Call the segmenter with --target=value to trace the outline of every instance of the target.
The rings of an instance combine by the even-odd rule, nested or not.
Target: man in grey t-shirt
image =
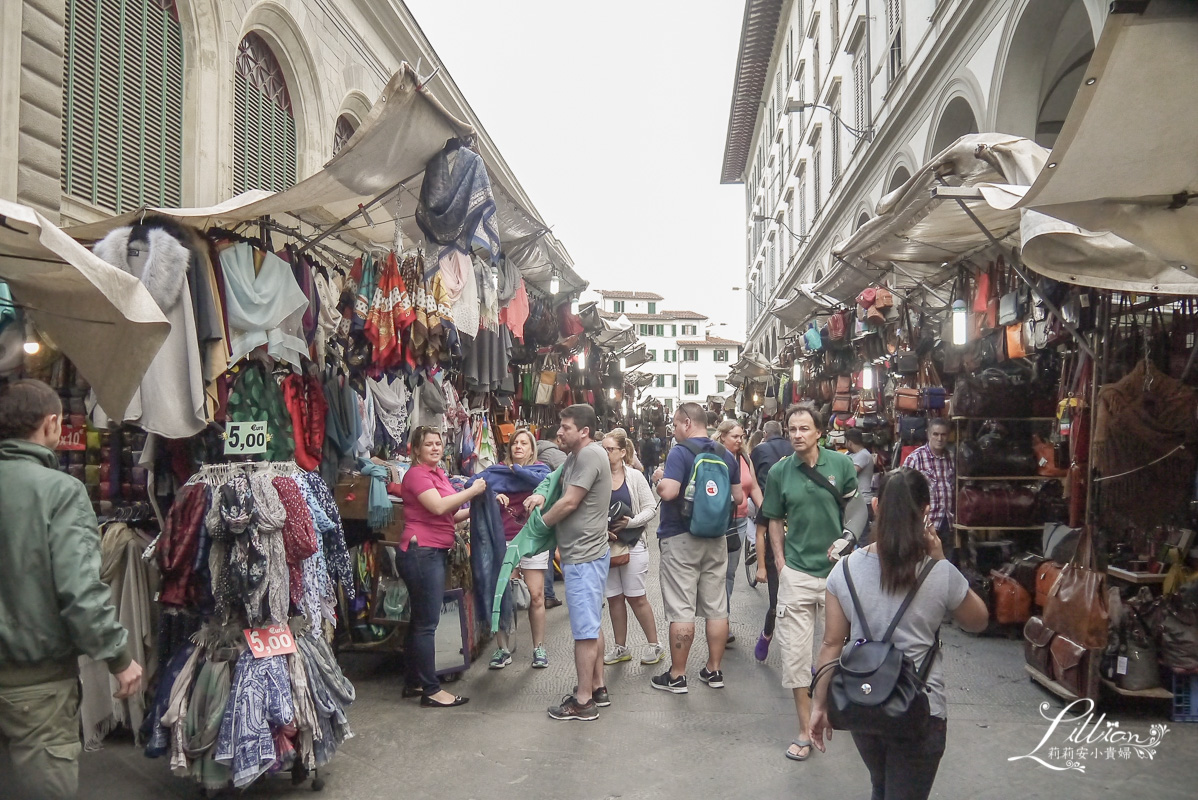
[[[591,436],[598,426],[596,414],[590,404],[571,405],[562,411],[559,438],[568,455],[561,472],[561,497],[544,513],[543,522],[556,530],[572,632],[575,640],[575,660],[577,672],[577,690],[559,705],[548,709],[553,719],[594,720],[598,715],[597,707],[611,705],[603,678],[603,648],[601,616],[610,558],[607,532],[612,483],[609,462],[605,451]],[[533,495],[528,504],[535,507],[544,503],[544,497]]]

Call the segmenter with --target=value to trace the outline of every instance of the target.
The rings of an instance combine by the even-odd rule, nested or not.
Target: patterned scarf
[[[378,369],[386,369],[398,366],[403,362],[401,333],[414,322],[415,316],[412,297],[401,275],[396,257],[392,251],[382,263],[377,287],[365,320],[365,335],[373,345],[373,362]]]
[[[231,768],[234,787],[246,787],[267,770],[276,760],[275,744],[271,732],[271,725],[280,726],[291,724],[295,718],[290,686],[291,682],[285,658],[277,655],[256,660],[247,648],[238,659],[215,750],[215,761]]]
[[[387,526],[392,521],[392,505],[386,487],[390,477],[389,469],[364,458],[359,458],[358,463],[359,472],[371,479],[371,483],[368,495],[368,525],[372,530],[377,531]]]
[[[287,621],[289,598],[289,578],[283,534],[287,518],[286,511],[273,484],[271,475],[265,472],[254,473],[250,480],[258,515],[258,535],[266,556],[266,579],[261,590],[246,600],[247,613],[252,622],[263,621],[262,601],[265,596],[269,619],[277,624]]]
[[[316,502],[334,524],[335,528],[322,536],[326,562],[328,566],[330,579],[339,584],[349,600],[353,600],[355,595],[353,571],[346,543],[344,530],[334,496],[325,481],[316,473],[308,473],[300,478],[306,481]]]
[[[315,377],[292,374],[283,380],[282,388],[285,405],[290,414],[295,441],[295,461],[303,470],[310,471],[319,469],[322,458],[327,414],[328,409],[321,384]]]
[[[356,699],[355,689],[342,672],[327,642],[320,636],[303,635],[296,637],[297,646],[304,659],[304,665],[319,725],[319,734],[316,738],[315,757],[317,766],[322,766],[331,760],[338,746],[352,735],[344,709]]]
[[[294,479],[287,477],[275,477],[272,482],[286,511],[287,518],[283,530],[283,540],[289,576],[289,595],[291,603],[297,607],[302,607],[304,596],[302,563],[318,551],[319,547],[311,516],[303,496]]]
[[[444,149],[427,163],[415,217],[417,224],[429,240],[468,254],[476,244],[487,249],[494,260],[500,254],[500,241],[496,216],[496,206],[488,174],[481,156],[465,147]]]

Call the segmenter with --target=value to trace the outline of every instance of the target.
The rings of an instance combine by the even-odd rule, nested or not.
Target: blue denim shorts
[[[561,564],[565,586],[565,596],[568,609],[572,633],[575,640],[598,639],[601,630],[602,610],[610,562],[610,551],[598,559],[580,564]]]

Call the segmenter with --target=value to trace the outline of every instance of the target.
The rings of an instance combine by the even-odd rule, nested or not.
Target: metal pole
[[[318,235],[314,237],[296,251],[302,253],[347,225],[370,208],[377,204],[384,198],[403,187],[405,183],[417,177],[424,172],[423,167],[421,170],[395,184],[364,205],[360,204],[358,209],[348,215]]]

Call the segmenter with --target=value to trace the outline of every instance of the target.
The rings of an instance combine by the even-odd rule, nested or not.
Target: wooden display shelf
[[[1132,572],[1121,568],[1108,566],[1107,571],[1108,576],[1112,577],[1125,582],[1137,585],[1142,585],[1163,584],[1167,578],[1167,573],[1152,573]]]
[[[1162,687],[1144,690],[1126,690],[1119,687],[1113,682],[1103,677],[1101,680],[1103,686],[1107,689],[1118,695],[1123,697],[1166,700],[1172,700],[1174,696],[1173,692]]]
[[[957,475],[957,481],[1063,481],[1066,477],[1032,476],[967,476]]]
[[[1044,524],[1033,526],[997,526],[977,525],[969,526],[954,523],[954,528],[958,530],[990,530],[1013,531],[1043,531]]]
[[[1052,679],[1029,664],[1025,664],[1024,667],[1032,681],[1042,686],[1060,698],[1068,702],[1079,699],[1079,696],[1074,693],[1061,684]]]

